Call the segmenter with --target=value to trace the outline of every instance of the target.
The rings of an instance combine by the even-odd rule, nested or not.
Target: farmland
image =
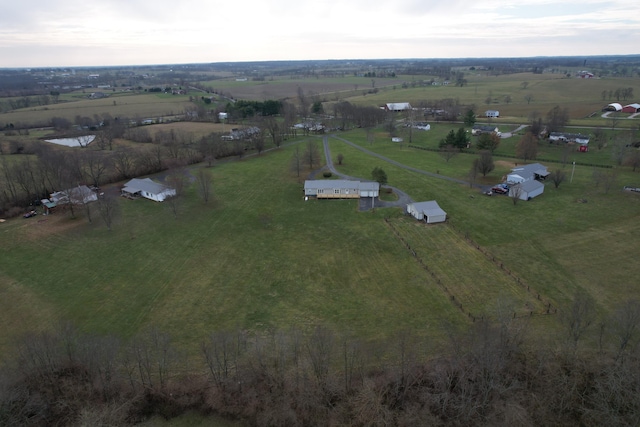
[[[621,424],[635,419],[636,395],[618,390],[636,390],[640,264],[640,194],[621,189],[640,186],[638,167],[633,161],[639,119],[601,117],[601,109],[621,87],[640,93],[639,78],[602,68],[600,79],[576,79],[577,66],[501,74],[482,66],[431,67],[428,73],[347,62],[333,74],[316,66],[289,72],[280,64],[270,75],[257,65],[176,74],[168,67],[149,70],[129,89],[114,78],[109,98],[87,99],[91,88],[65,91],[52,103],[28,94],[0,99],[0,202],[7,221],[0,222],[0,358],[8,369],[0,371],[0,423],[25,416],[16,407],[54,408],[37,416],[62,423],[107,424],[186,425],[295,425],[331,419],[335,425],[362,425],[442,422],[544,425],[548,423]],[[369,180],[375,167],[384,169],[389,185],[408,194],[414,201],[435,200],[447,213],[447,223],[428,225],[405,214],[402,206],[361,211],[355,200],[304,200],[302,188],[307,176],[319,177],[325,161],[321,147],[325,137],[338,173]],[[545,117],[556,106],[569,112],[567,131],[603,136],[584,153],[572,145],[537,141],[536,160],[566,178],[557,185],[547,178],[543,195],[527,202],[483,193],[523,161],[515,152],[533,117]],[[478,158],[477,138],[450,156],[439,150],[443,138],[465,126],[460,119],[402,112],[377,114],[386,102],[405,102],[431,109],[475,110],[480,123],[484,109],[500,109],[501,117],[490,121],[508,134],[493,151],[494,168],[483,175],[469,173]],[[45,188],[95,181],[104,195],[99,202],[22,219],[30,202]],[[126,179],[145,176],[179,185],[179,197],[160,203],[116,197]],[[70,137],[89,133],[103,139],[84,148],[60,147],[41,141],[53,135]],[[234,109],[234,100],[266,101],[275,98],[281,112],[265,114],[256,103]],[[260,128],[246,139],[231,138],[230,129]],[[432,125],[429,131],[409,130],[408,122],[425,119]],[[327,131],[321,135],[293,123],[322,123]],[[107,228],[103,211],[113,201],[113,227]],[[202,179],[213,185],[210,200],[203,197]],[[380,199],[395,201],[398,195],[384,190]],[[221,120],[217,113],[226,109],[230,117]],[[43,396],[40,403],[24,396]]]
[[[97,224],[59,215],[40,222],[11,221],[3,225],[3,244],[4,320],[15,327],[0,341],[6,348],[11,338],[32,327],[42,328],[64,318],[97,333],[115,332],[129,337],[152,324],[180,337],[184,343],[195,343],[213,328],[239,328],[256,331],[296,324],[307,327],[321,323],[371,339],[386,338],[402,327],[410,327],[425,335],[434,334],[440,321],[463,324],[469,320],[452,299],[479,316],[488,315],[502,294],[516,305],[515,314],[545,311],[540,300],[513,283],[526,283],[556,309],[567,306],[576,290],[585,289],[597,299],[599,312],[608,313],[627,296],[640,297],[632,285],[638,272],[632,258],[637,251],[638,229],[634,221],[640,201],[636,195],[596,187],[593,166],[612,167],[611,146],[581,154],[559,146],[540,144],[538,158],[552,169],[564,169],[572,178],[556,189],[548,182],[543,198],[514,206],[507,197],[482,198],[476,189],[411,172],[376,159],[335,138],[330,139],[332,154],[345,156],[340,172],[367,178],[374,166],[383,166],[393,184],[417,200],[437,199],[449,214],[450,223],[436,230],[407,223],[398,208],[359,214],[351,203],[300,203],[301,178],[293,177],[288,166],[294,149],[316,138],[310,136],[291,140],[286,147],[250,158],[221,163],[211,169],[215,185],[215,203],[202,206],[192,186],[177,220],[161,204],[121,201],[122,217],[112,233]],[[279,75],[254,80],[221,73],[213,80],[198,82],[199,89],[176,95],[114,90],[104,99],[87,99],[85,90],[64,94],[59,103],[1,113],[0,120],[13,123],[42,123],[54,117],[101,116],[139,118],[178,115],[200,103],[204,88],[214,91],[209,109],[222,108],[231,96],[244,99],[294,99],[302,93],[322,102],[327,112],[336,101],[376,106],[392,101],[406,101],[419,105],[448,97],[474,109],[499,108],[502,116],[493,122],[506,132],[527,121],[532,112],[542,115],[556,104],[571,111],[570,123],[586,134],[595,126],[611,125],[609,120],[594,114],[618,87],[631,87],[639,94],[638,79],[627,77],[588,80],[571,78],[564,72],[538,74],[518,73],[495,76],[483,71],[467,71],[462,87],[420,84],[427,79],[442,82],[437,76],[401,75],[376,78],[343,74],[339,77],[296,77]],[[447,162],[434,151],[443,137],[461,124],[433,122],[431,131],[411,133],[399,125],[397,132],[412,144],[393,144],[381,125],[370,134],[360,129],[339,133],[339,137],[405,165],[465,181],[475,154],[462,152]],[[150,136],[181,134],[192,142],[225,129],[224,124],[201,120],[148,126]],[[496,151],[496,169],[477,180],[480,185],[493,185],[518,163],[513,154],[521,134],[503,140]],[[620,120],[617,131],[606,129],[610,143],[621,137],[632,140],[636,120]],[[425,270],[404,245],[403,240],[425,252],[431,270]],[[37,143],[48,131],[36,129],[7,139]],[[618,184],[634,185],[638,175],[625,167],[616,170]],[[116,149],[151,150],[127,139],[116,140]],[[226,127],[252,124],[243,119]],[[610,246],[619,250],[597,251],[597,247]],[[524,100],[528,92],[535,93],[533,100]],[[10,165],[20,156],[7,158]]]

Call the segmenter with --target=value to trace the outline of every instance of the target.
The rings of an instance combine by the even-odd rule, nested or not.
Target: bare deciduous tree
[[[198,193],[204,202],[204,203],[208,203],[210,199],[212,192],[213,180],[211,172],[202,168],[199,168],[195,176]]]
[[[566,174],[564,170],[562,169],[556,169],[550,173],[549,178],[554,184],[555,188],[558,188],[562,182],[566,179]]]
[[[442,146],[439,151],[440,156],[447,162],[457,155],[460,151],[459,149],[452,145],[451,144],[447,144]]]
[[[475,167],[479,173],[481,173],[485,177],[489,173],[494,170],[495,166],[494,160],[492,155],[490,151],[481,151],[479,158],[475,159],[474,162]]]
[[[588,294],[583,291],[576,291],[570,306],[561,311],[560,319],[565,328],[568,340],[575,352],[579,342],[589,327],[595,322],[597,313],[594,301]]]
[[[538,140],[531,132],[527,132],[519,141],[516,146],[516,155],[526,161],[534,159],[537,157],[538,145]]]
[[[100,195],[97,202],[98,210],[100,216],[110,232],[111,232],[113,224],[117,217],[120,211],[119,206],[118,198],[108,193],[103,193],[105,194]]]

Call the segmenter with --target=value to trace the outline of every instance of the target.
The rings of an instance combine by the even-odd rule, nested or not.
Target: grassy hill
[[[584,289],[597,299],[600,312],[606,313],[623,300],[640,297],[635,281],[640,269],[634,258],[640,248],[639,196],[619,191],[619,186],[607,193],[592,184],[590,168],[578,167],[572,183],[566,182],[556,189],[548,183],[543,197],[513,205],[508,197],[487,197],[466,186],[418,174],[378,160],[336,139],[331,139],[332,154],[344,154],[343,172],[367,178],[374,166],[383,166],[391,184],[409,193],[416,200],[436,199],[449,214],[450,224],[432,227],[416,224],[394,208],[358,213],[355,201],[303,201],[302,182],[288,171],[293,147],[213,167],[215,201],[205,206],[191,188],[176,219],[166,205],[144,200],[120,200],[122,216],[111,233],[99,222],[57,214],[48,218],[16,219],[2,224],[0,322],[8,326],[0,338],[0,347],[6,349],[19,333],[48,327],[60,321],[71,321],[86,331],[131,336],[152,325],[170,333],[184,345],[194,346],[213,329],[240,329],[256,331],[295,326],[307,329],[319,323],[369,339],[385,338],[404,328],[437,338],[443,323],[463,324],[471,321],[468,313],[490,315],[506,300],[517,314],[544,311],[544,303],[513,280],[516,276],[555,307],[564,308],[577,288]],[[462,154],[447,163],[436,153],[398,146],[379,138],[369,149],[413,167],[460,176],[474,157]],[[433,267],[434,277],[408,250],[398,233],[416,250],[422,260]],[[348,140],[365,144],[364,131],[344,134]],[[486,179],[495,183],[508,167],[506,163]],[[466,308],[462,311],[452,301],[451,294]]]

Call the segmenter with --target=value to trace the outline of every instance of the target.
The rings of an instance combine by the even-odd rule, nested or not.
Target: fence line
[[[394,234],[403,244],[425,271],[433,278],[436,283],[445,293],[451,303],[470,319],[474,322],[477,320],[484,320],[485,315],[475,315],[464,308],[462,304],[442,281],[440,277],[436,274],[401,235],[389,220],[389,218],[384,218],[384,221]],[[530,311],[528,315],[517,315],[515,311],[512,318],[519,318],[546,315],[557,314],[557,308],[551,306],[550,302],[544,303],[547,307],[545,311],[541,312]],[[511,272],[508,273],[512,276],[517,279],[517,283],[526,287],[527,291],[531,293],[530,286],[525,283]],[[538,292],[537,299],[542,301],[540,294]],[[478,244],[473,246],[482,251]],[[465,240],[472,242],[469,238],[465,236]],[[459,231],[454,226],[453,230]],[[486,255],[488,253],[482,252]]]

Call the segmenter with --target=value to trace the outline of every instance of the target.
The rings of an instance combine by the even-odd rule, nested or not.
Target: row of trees
[[[594,301],[580,292],[559,316],[558,334],[541,341],[529,318],[514,319],[507,303],[498,303],[491,316],[459,330],[445,323],[442,329],[449,345],[441,345],[404,329],[384,340],[368,341],[318,325],[306,332],[294,329],[255,333],[238,330],[217,330],[191,348],[199,349],[188,354],[175,344],[170,336],[154,328],[125,341],[113,336],[86,335],[67,325],[50,332],[25,336],[0,372],[0,425],[130,425],[157,414],[169,419],[187,411],[214,414],[257,426],[370,425],[636,425],[640,420],[640,402],[636,394],[640,388],[638,343],[640,331],[640,305],[634,301],[625,302],[607,318],[598,319]]]
[[[98,187],[107,183],[119,181],[170,169],[205,160],[210,167],[218,159],[231,156],[244,156],[250,149],[260,153],[265,147],[265,137],[263,133],[256,134],[251,139],[229,141],[223,140],[220,134],[211,134],[196,141],[191,133],[170,130],[156,133],[150,143],[137,147],[116,146],[112,151],[95,149],[90,147],[85,149],[63,150],[47,145],[40,145],[34,150],[35,156],[22,156],[8,161],[7,157],[0,155],[0,175],[5,184],[0,190],[0,211],[6,214],[19,214],[25,207],[49,196],[50,192],[64,190],[83,184]],[[95,147],[99,148],[101,142],[99,134]]]

